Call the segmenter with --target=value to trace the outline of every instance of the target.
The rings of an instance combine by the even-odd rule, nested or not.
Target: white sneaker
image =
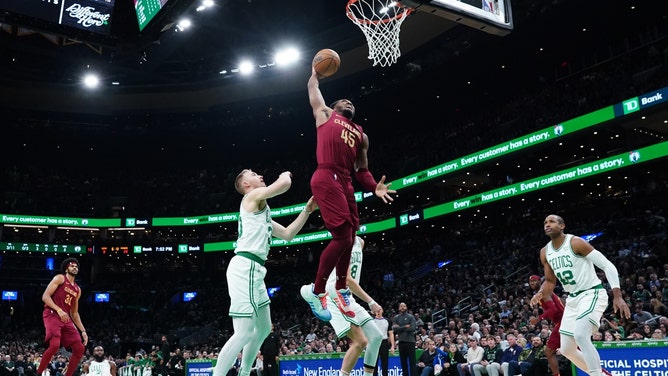
[[[314,315],[319,319],[323,321],[330,321],[332,317],[331,313],[327,307],[327,293],[317,295],[313,291],[314,284],[309,284],[307,285],[303,285],[300,290],[300,293],[302,297],[309,305]]]

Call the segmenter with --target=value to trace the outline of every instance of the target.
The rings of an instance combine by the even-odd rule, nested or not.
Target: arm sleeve
[[[375,192],[377,183],[368,169],[364,168],[361,168],[355,171],[355,177],[358,182],[362,185],[364,189],[370,192]]]
[[[586,256],[593,264],[605,272],[606,278],[609,283],[611,288],[619,288],[620,286],[619,278],[617,269],[614,264],[607,259],[599,250],[594,249]]]

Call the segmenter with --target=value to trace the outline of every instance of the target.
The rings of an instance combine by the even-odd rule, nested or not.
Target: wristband
[[[369,302],[368,305],[370,307],[374,305],[377,305],[377,303],[373,300]]]
[[[375,180],[370,172],[367,168],[359,168],[355,173],[356,180],[363,186],[363,188],[370,192],[375,192],[377,184],[378,184]]]

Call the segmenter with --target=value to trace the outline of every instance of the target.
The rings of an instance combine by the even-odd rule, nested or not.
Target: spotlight
[[[292,47],[284,50],[279,51],[275,56],[276,63],[279,65],[284,65],[296,62],[299,58],[299,53],[297,49]]]
[[[192,24],[192,22],[188,19],[181,19],[176,26],[176,31],[182,31],[189,28]]]
[[[94,88],[98,86],[99,82],[99,78],[95,74],[89,73],[84,76],[83,81],[84,85],[88,88]]]
[[[239,71],[243,74],[250,74],[254,69],[254,65],[249,61],[243,61],[239,66]]]

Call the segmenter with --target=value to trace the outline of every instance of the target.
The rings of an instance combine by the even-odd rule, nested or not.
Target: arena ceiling
[[[68,97],[80,83],[85,72],[94,71],[101,75],[103,84],[118,93],[146,93],[187,92],[189,97],[179,96],[154,100],[156,108],[179,104],[196,109],[206,109],[221,103],[251,99],[259,95],[276,95],[282,91],[302,91],[312,55],[321,48],[333,48],[341,53],[343,62],[338,78],[361,72],[385,73],[392,76],[409,75],[431,65],[454,66],[458,59],[473,68],[467,72],[444,71],[443,75],[461,77],[463,82],[476,73],[475,63],[488,62],[492,66],[515,65],[517,72],[543,69],[535,75],[553,75],[558,61],[577,54],[574,50],[588,41],[623,33],[626,27],[644,22],[647,17],[663,17],[654,10],[636,7],[628,1],[612,4],[605,9],[573,0],[514,0],[512,4],[515,30],[506,37],[489,34],[419,10],[410,15],[401,29],[401,58],[395,66],[388,68],[373,67],[367,58],[368,48],[363,34],[345,15],[345,0],[312,1],[296,0],[216,0],[212,8],[196,12],[201,0],[170,0],[147,28],[139,32],[132,1],[116,0],[110,35],[102,36],[63,27],[9,12],[0,12],[0,70],[0,85],[6,88],[0,96],[0,104],[28,108],[53,101],[55,108],[68,108],[60,100],[75,103],[89,101],[90,93],[82,94],[74,100]],[[302,52],[302,63],[289,73],[265,68],[262,79],[253,83],[237,75],[219,73],[234,67],[242,58],[249,57],[259,64],[271,61],[275,50],[289,43],[297,44]],[[130,96],[113,102],[121,108],[131,108],[135,102],[151,102],[140,96]],[[192,20],[192,28],[177,32],[175,24],[184,15]],[[61,89],[64,85],[73,89],[56,95],[47,89],[54,87]],[[585,39],[577,33],[588,30]]]

